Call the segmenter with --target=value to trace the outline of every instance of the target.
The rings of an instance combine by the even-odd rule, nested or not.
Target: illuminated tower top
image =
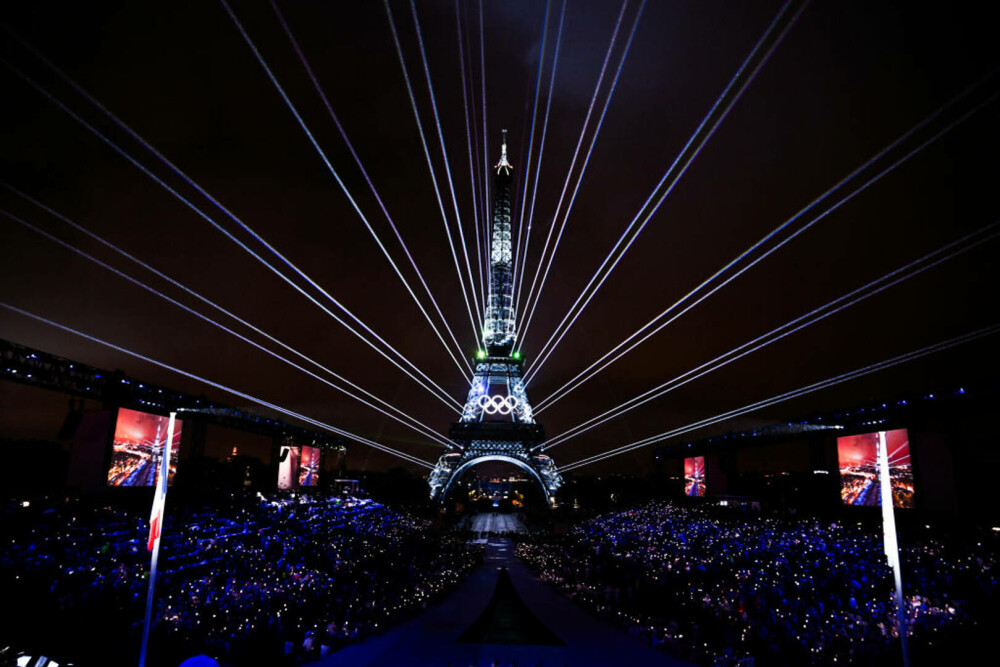
[[[503,137],[501,149],[501,157],[496,167],[498,171],[502,168],[506,170],[508,174],[512,169],[512,167],[507,160],[506,129],[502,130]]]
[[[513,308],[512,278],[513,272],[511,234],[511,188],[513,168],[507,160],[506,131],[504,129],[500,160],[495,167],[494,184],[494,200],[490,262],[490,279],[485,326],[483,334],[483,343],[489,356],[508,356],[512,353],[515,342],[515,322]]]

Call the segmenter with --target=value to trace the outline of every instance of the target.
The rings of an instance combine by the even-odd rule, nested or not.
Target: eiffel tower
[[[551,458],[540,452],[545,430],[535,421],[523,382],[524,359],[516,348],[516,326],[513,304],[513,268],[511,238],[511,189],[513,168],[507,160],[506,133],[504,129],[500,160],[494,168],[494,200],[490,263],[490,281],[482,349],[476,354],[474,378],[459,422],[451,424],[448,437],[456,444],[443,454],[428,479],[431,497],[444,501],[453,483],[469,468],[486,461],[503,461],[520,467],[538,482],[550,504],[554,502],[554,493],[563,482]]]

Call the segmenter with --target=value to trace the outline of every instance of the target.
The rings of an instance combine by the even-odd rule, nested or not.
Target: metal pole
[[[152,542],[152,551],[144,628],[143,632],[139,662],[139,667],[145,667],[154,604],[154,591],[161,537],[170,460],[173,440],[176,412],[171,412],[169,416],[167,435],[161,454],[160,466],[150,519],[150,538]]]
[[[901,570],[894,516],[894,509],[889,471],[886,434],[883,430],[877,433],[877,450],[883,521],[884,548],[887,559],[893,570],[895,585],[895,597],[897,608],[897,624],[901,647],[904,667],[910,667],[905,614],[902,591]]]

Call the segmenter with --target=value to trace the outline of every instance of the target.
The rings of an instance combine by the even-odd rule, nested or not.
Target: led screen
[[[280,450],[279,461],[278,488],[287,490],[296,488],[297,474],[299,467],[300,447],[282,446]]]
[[[118,412],[114,435],[112,459],[107,478],[108,485],[118,487],[141,486],[155,486],[167,436],[169,418],[142,412],[121,408]],[[181,434],[182,424],[181,420],[175,420],[173,439],[171,445],[168,484],[172,484],[176,471],[176,464]]]
[[[700,497],[706,495],[705,478],[705,467],[704,456],[684,458],[685,495],[689,496]]]
[[[878,432],[841,437],[837,440],[842,500],[846,505],[865,506],[881,506],[881,488],[879,477],[877,452]],[[908,434],[906,428],[884,432],[887,450],[889,472],[894,508],[913,508],[914,488]]]
[[[298,468],[298,485],[302,487],[318,486],[321,458],[321,451],[319,448],[304,446],[301,451]]]

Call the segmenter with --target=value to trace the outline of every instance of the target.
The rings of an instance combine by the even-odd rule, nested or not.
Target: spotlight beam
[[[906,440],[892,452],[888,454],[887,458],[890,465],[894,466],[899,465],[905,462],[909,463],[910,456],[909,452],[903,452],[903,448],[908,448],[909,444],[909,440]]]
[[[372,234],[397,274],[406,286],[412,297],[416,300],[415,295],[395,263],[374,232],[360,208],[343,183],[332,164],[284,90],[235,14],[225,0],[219,0],[265,73],[276,89],[325,165],[348,199],[355,211]],[[366,330],[411,367],[415,371],[444,394],[448,394],[405,357],[399,353],[383,339],[362,323]],[[269,249],[281,258],[301,276],[305,278],[315,287],[320,290],[356,321],[361,324],[360,320],[302,272],[268,245]],[[465,373],[459,363],[460,372]],[[421,312],[426,313],[420,305]]]
[[[322,429],[388,453],[425,468],[433,469],[433,465],[427,461],[326,423],[322,422],[205,378],[138,353],[30,312],[0,300],[0,307],[54,327],[130,356],[202,383],[222,391]]]
[[[557,70],[567,0],[563,0],[556,37],[556,41],[550,78],[545,112],[543,118],[542,130],[532,191],[530,208],[528,214],[528,222],[525,234],[524,250],[520,262],[519,275],[516,280],[515,315],[520,314],[520,303],[529,243],[531,236],[532,225],[539,179],[548,124],[553,96],[555,79]],[[527,179],[524,185],[527,193]]]
[[[766,63],[808,4],[807,0],[786,24],[722,111],[713,122],[713,115],[741,79],[744,72],[779,24],[793,0],[788,0],[775,17],[697,127],[687,142],[584,288],[542,349],[550,347],[543,357],[547,359],[553,346],[558,344],[589,303],[670,193],[693,162]],[[668,180],[669,184],[655,204],[651,206],[652,202]],[[542,366],[536,361],[529,364],[528,373]],[[643,221],[627,243],[626,239],[643,216]],[[711,120],[713,124],[702,137],[702,132]],[[688,151],[697,140],[699,143],[688,156]],[[563,332],[555,338],[561,327]],[[687,160],[680,167],[682,160]]]
[[[406,88],[416,123],[421,143],[431,178],[438,206],[459,282],[473,334],[473,339],[478,341],[480,336],[481,328],[477,328],[477,322],[473,307],[468,294],[450,229],[444,203],[420,118],[412,85],[407,69],[394,19],[388,0],[383,0],[387,15],[390,29],[400,64]]]
[[[459,56],[462,94],[468,154],[473,216],[475,230],[476,250],[476,263],[478,271],[480,296],[485,304],[487,302],[486,283],[484,276],[484,271],[482,229],[478,199],[476,171],[476,161],[473,156],[473,144],[472,123],[470,119],[470,107],[467,77],[464,38],[462,30],[462,19],[459,0],[455,0],[456,27]]]
[[[488,291],[488,268],[490,264],[490,226],[489,203],[487,196],[486,172],[476,166],[486,159],[481,155],[478,131],[479,124],[477,112],[474,71],[473,42],[468,29],[469,15],[465,13],[463,21],[467,28],[463,36],[467,58],[470,101],[469,109],[471,120],[470,130],[474,155],[472,170],[478,192],[480,225],[479,230],[483,240],[481,250],[482,255],[479,259],[482,265],[484,273],[484,296]]]
[[[472,184],[475,194],[474,201],[478,201],[477,216],[477,233],[483,240],[479,249],[480,255],[476,261],[482,265],[484,273],[483,293],[485,298],[487,287],[488,257],[487,206],[483,193],[481,181],[484,175],[477,166],[480,162],[480,153],[478,131],[478,119],[473,67],[472,44],[467,25],[468,17],[462,11],[464,4],[456,0],[456,10],[459,22],[460,54],[464,54],[460,71],[466,76],[470,102],[466,109],[470,120],[468,134],[473,155],[470,164]],[[463,25],[466,29],[462,30]]]
[[[803,232],[833,212],[917,154],[997,98],[996,93],[974,107],[873,176],[811,219],[801,225],[780,241],[776,243],[666,321],[661,320],[700,292],[712,282],[808,213],[928,125],[978,86],[982,79],[933,113],[880,151],[735,258],[598,359],[572,379],[540,402],[535,409],[536,414],[558,400],[690,310]],[[526,382],[533,378],[540,366],[526,377]]]
[[[564,472],[601,461],[709,426],[767,407],[781,403],[826,388],[910,361],[1000,332],[1000,324],[996,324],[895,357],[847,373],[802,387],[752,404],[668,431],[571,463],[559,468],[559,472]]]
[[[481,114],[482,126],[482,157],[483,161],[482,180],[483,193],[482,200],[485,211],[483,221],[485,228],[485,237],[487,241],[485,249],[486,257],[486,266],[490,266],[489,259],[491,233],[490,220],[490,179],[484,176],[490,172],[490,167],[488,154],[487,127],[486,81],[485,62],[485,48],[484,9],[483,0],[479,0],[478,4],[479,8],[480,59],[481,71],[481,94],[482,110]]]
[[[565,442],[597,426],[619,417],[636,408],[769,345],[862,301],[999,236],[1000,221],[996,221],[920,257],[778,327],[666,382],[635,397],[548,440],[543,449],[549,449]]]
[[[605,121],[607,112],[633,41],[637,27],[646,3],[643,0],[636,15],[627,41],[620,58],[618,66],[610,87],[580,171],[577,176],[576,182],[570,199],[564,211],[557,236],[551,252],[534,301],[519,338],[526,337],[529,325],[540,300],[542,290],[547,278],[570,213],[574,204],[592,155],[597,139]],[[553,224],[558,215],[559,205],[553,220]],[[563,196],[568,179],[564,185]]]
[[[541,253],[539,264],[536,268],[525,304],[529,313],[527,318],[521,322],[520,330],[515,336],[516,340],[523,340],[523,334],[527,329],[535,309],[533,305],[529,308],[543,266],[555,226],[555,222],[558,218],[590,121],[607,69],[610,60],[618,37],[628,0],[623,0],[602,65],[594,91],[590,100],[581,130],[560,195]],[[537,305],[537,297],[533,303]],[[539,286],[539,297],[541,289]]]
[[[438,315],[458,352],[457,357],[444,338],[372,227],[362,214],[362,220],[405,287],[441,342],[446,351],[459,368],[464,377],[471,382],[472,368],[465,356],[461,354],[462,349],[401,235],[354,147],[347,135],[299,44],[274,0],[269,1],[279,21],[330,116],[356,163],[378,204]],[[343,183],[334,173],[338,183],[357,211],[359,209]],[[459,359],[465,362],[464,368]]]
[[[908,454],[901,454],[897,456],[895,454],[889,457],[888,462],[890,466],[897,466],[905,462],[909,462],[909,458],[910,458]]]
[[[187,183],[205,197],[302,277],[372,336],[384,345],[427,381],[419,379],[383,350],[372,342],[324,305],[281,271],[241,241],[188,199],[72,110],[57,98],[5,59],[0,58],[1,63],[72,118],[207,222],[336,321],[433,395],[460,414],[461,410],[460,404],[416,367],[324,289],[307,276],[225,207],[135,132],[64,75],[57,72],[79,92],[96,106],[111,120],[159,159]]]
[[[454,443],[439,435],[429,427],[395,407],[271,336],[178,282],[136,259],[92,232],[75,223],[68,224],[123,255],[176,286],[293,353],[334,377],[347,384],[389,409],[401,415],[401,417],[316,374],[218,322],[155,289],[135,278],[5,210],[0,209],[1,213],[30,230],[113,273],[139,287],[283,362],[296,369],[370,407],[446,447],[459,447]],[[66,218],[56,213],[60,219],[69,222]]]
[[[522,190],[522,201],[519,213],[518,231],[513,260],[513,266],[518,267],[521,260],[520,250],[522,234],[524,227],[525,211],[531,171],[531,160],[534,150],[534,142],[536,122],[543,70],[545,61],[546,44],[548,36],[551,5],[551,0],[546,0],[546,6],[536,79],[532,112],[530,119],[531,125],[530,129],[527,155],[524,161],[524,186]],[[511,287],[513,292],[517,292],[517,273],[516,270],[513,274],[515,285]]]
[[[455,225],[458,231],[465,263],[471,292],[476,310],[476,320],[482,331],[483,327],[482,317],[485,310],[485,304],[479,305],[477,293],[468,254],[468,250],[463,229],[462,220],[458,205],[448,157],[427,59],[415,1],[411,0],[410,5],[416,34],[434,119],[441,150],[447,180],[452,200],[455,218]]]

